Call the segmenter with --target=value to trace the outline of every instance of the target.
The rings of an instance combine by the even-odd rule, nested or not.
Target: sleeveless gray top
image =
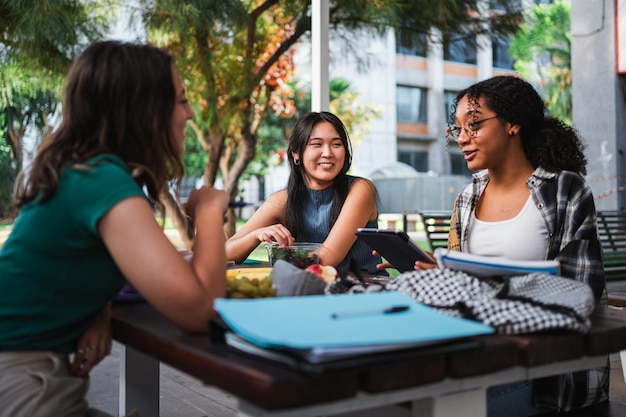
[[[331,213],[333,194],[333,186],[322,190],[317,190],[307,189],[303,207],[303,214],[301,220],[303,224],[303,235],[297,237],[297,241],[321,243],[326,239],[330,231],[329,224]],[[377,269],[376,264],[382,262],[381,258],[372,256],[372,248],[360,239],[357,239],[342,262],[335,268],[342,273],[348,270],[350,263],[350,259],[354,259],[361,268],[362,273],[381,275],[387,275],[386,271]],[[378,227],[377,219],[367,222],[363,227],[374,228]],[[348,187],[350,187],[356,178],[352,176],[347,176]]]

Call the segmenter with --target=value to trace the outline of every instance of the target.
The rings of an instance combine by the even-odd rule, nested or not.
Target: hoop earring
[[[300,160],[298,159],[294,159],[294,165],[298,165],[300,164]]]

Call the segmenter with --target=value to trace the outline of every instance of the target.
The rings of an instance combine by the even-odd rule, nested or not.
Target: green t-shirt
[[[74,351],[77,338],[84,332],[95,316],[123,287],[125,279],[113,261],[97,230],[98,221],[117,203],[132,196],[144,196],[142,190],[132,178],[125,164],[117,156],[108,154],[96,157],[86,162],[92,169],[67,169],[62,172],[58,188],[52,198],[44,203],[30,202],[21,209],[12,231],[0,252],[0,350],[46,350],[69,353]]]

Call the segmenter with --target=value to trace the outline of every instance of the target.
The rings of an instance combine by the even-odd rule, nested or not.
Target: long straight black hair
[[[298,119],[294,127],[289,140],[287,156],[290,167],[290,174],[287,187],[287,201],[284,214],[285,225],[296,239],[302,234],[301,218],[303,210],[304,198],[307,189],[306,182],[307,174],[302,164],[295,165],[293,153],[302,156],[307,145],[313,128],[317,123],[328,122],[335,128],[345,149],[345,156],[341,172],[333,179],[333,200],[329,228],[333,226],[345,201],[348,192],[347,173],[352,163],[352,149],[347,130],[341,120],[331,112],[309,112]]]

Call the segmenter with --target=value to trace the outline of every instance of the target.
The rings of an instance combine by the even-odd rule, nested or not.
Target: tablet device
[[[437,263],[431,257],[414,243],[404,231],[395,229],[357,228],[356,235],[375,250],[383,257],[392,264],[394,268],[401,272],[411,271],[414,270],[414,264],[417,260],[430,263]]]

